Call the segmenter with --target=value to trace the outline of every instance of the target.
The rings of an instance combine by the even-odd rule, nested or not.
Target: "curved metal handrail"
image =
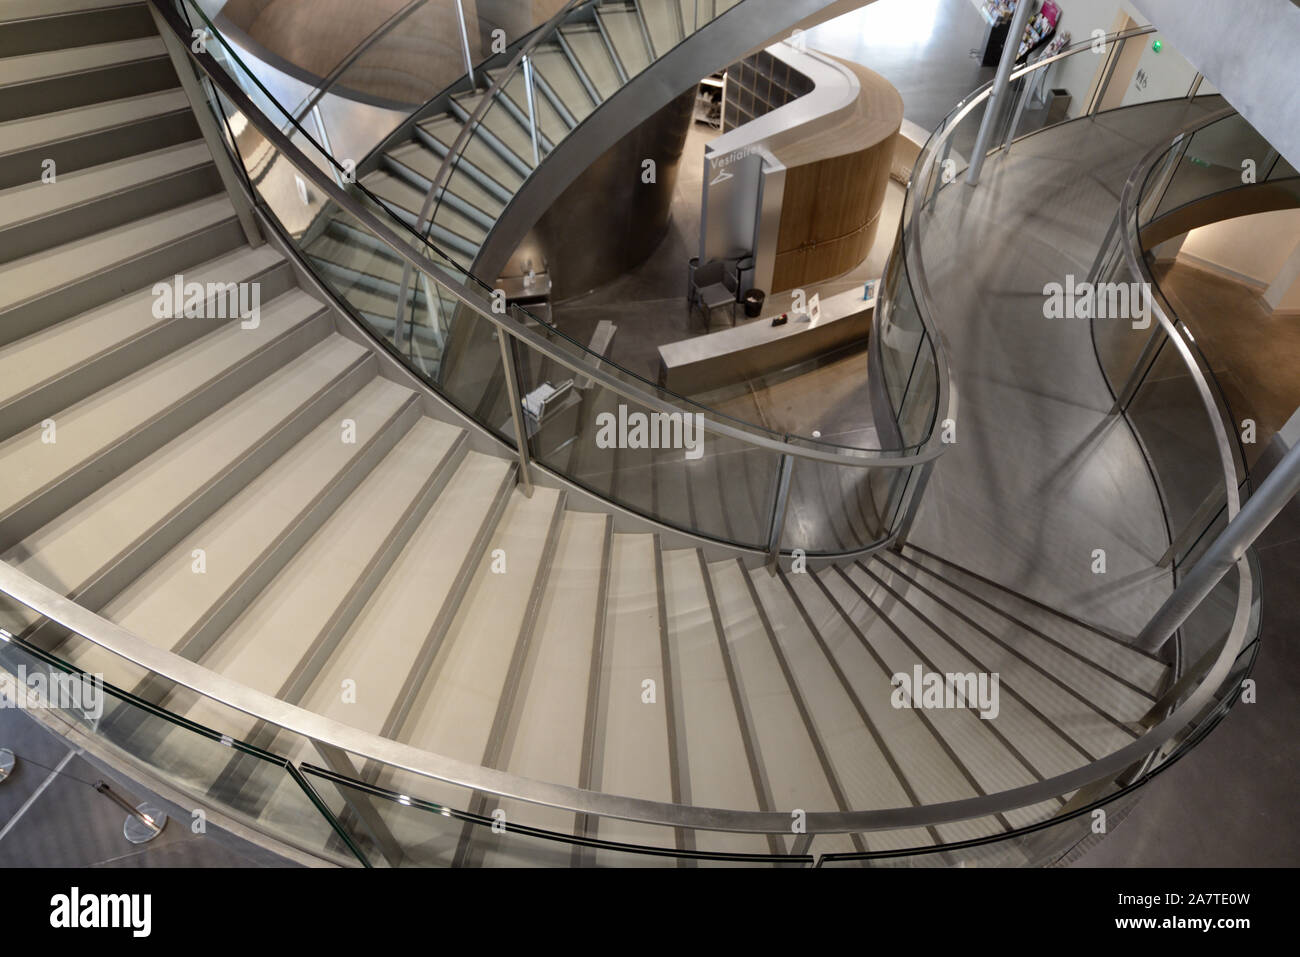
[[[508,798],[594,815],[672,827],[752,833],[788,833],[790,820],[788,813],[743,811],[676,804],[626,797],[544,782],[434,754],[330,719],[249,687],[157,646],[87,609],[8,564],[0,562],[0,591],[41,615],[114,654],[212,700],[303,737],[420,776]],[[1109,779],[1171,740],[1197,717],[1226,678],[1245,643],[1255,585],[1249,561],[1245,556],[1235,559],[1239,577],[1236,615],[1219,654],[1198,686],[1162,720],[1126,746],[1090,764],[1033,784],[952,802],[865,811],[810,812],[806,816],[807,834],[840,833],[924,826],[970,819],[1035,804]],[[344,195],[357,214],[371,220],[369,212]],[[396,249],[417,263],[420,257],[400,243]],[[1172,333],[1173,325],[1162,310],[1157,319]],[[203,63],[233,86],[223,72]],[[322,173],[320,188],[332,185]],[[1152,714],[1164,709],[1158,702]]]
[[[651,410],[674,414],[696,408],[705,413],[704,430],[779,454],[847,467],[904,469],[934,460],[945,450],[933,435],[928,442],[901,451],[848,448],[800,436],[796,446],[787,436],[748,422],[739,427],[740,420],[654,386],[653,393],[607,370],[607,366],[619,367],[539,320],[540,325],[563,338],[591,362],[579,360],[541,334],[495,313],[490,304],[470,291],[475,288],[446,275],[448,269],[460,272],[490,296],[492,290],[449,258],[436,262],[409,245],[413,239],[446,256],[395,217],[382,218],[329,176],[283,132],[265,117],[240,85],[206,53],[196,53],[186,45],[191,60],[273,147],[284,154],[309,183],[369,230],[408,267],[429,277],[484,321],[579,376],[588,377],[608,389]],[[167,0],[151,0],[174,30],[178,26]],[[295,127],[326,157],[334,159],[299,127]],[[622,375],[648,385],[641,377],[620,368]],[[377,208],[387,209],[380,200],[367,192]],[[405,238],[397,231],[400,226],[412,234]]]

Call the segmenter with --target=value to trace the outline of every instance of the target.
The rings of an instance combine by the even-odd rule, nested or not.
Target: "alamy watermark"
[[[902,671],[891,676],[891,704],[896,709],[918,708],[932,710],[975,708],[983,720],[994,720],[1000,712],[1000,673],[926,673],[918,663],[910,674]]]
[[[1121,283],[1103,283],[1077,282],[1074,274],[1069,274],[1065,283],[1049,282],[1044,287],[1043,317],[1050,319],[1116,319],[1130,321],[1134,329],[1147,329],[1152,323],[1152,297],[1150,284],[1143,282]]]
[[[703,456],[704,430],[704,416],[700,413],[629,412],[625,405],[620,404],[617,414],[603,411],[596,418],[597,432],[595,440],[598,448],[605,449],[685,449],[685,459],[694,460]]]
[[[152,292],[154,297],[153,316],[160,319],[184,317],[222,320],[239,318],[243,329],[251,330],[260,327],[260,283],[208,282],[187,281],[178,273],[172,281],[155,283]]]
[[[83,713],[88,720],[97,721],[103,716],[105,695],[102,675],[37,671],[29,674],[25,666],[18,665],[12,673],[0,670],[0,709],[15,708],[23,710],[75,710]]]

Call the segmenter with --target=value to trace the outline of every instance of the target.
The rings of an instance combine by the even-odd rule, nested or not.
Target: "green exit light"
[[[1152,46],[1153,52],[1160,53],[1163,47],[1163,43],[1161,39],[1157,39],[1153,41]]]

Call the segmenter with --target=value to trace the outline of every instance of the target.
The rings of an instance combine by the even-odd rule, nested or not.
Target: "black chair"
[[[731,307],[731,324],[735,326],[735,306],[738,300],[739,288],[738,262],[730,260],[714,260],[694,268],[691,278],[691,308],[699,307],[703,310],[705,330],[711,327],[711,317],[713,310],[725,306]]]

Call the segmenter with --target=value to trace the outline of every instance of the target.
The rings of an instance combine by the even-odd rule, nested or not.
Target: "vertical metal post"
[[[1008,151],[1014,139],[1029,98],[1030,93],[1036,74],[1030,73],[1020,78],[1023,86],[1017,105],[1011,118],[1003,144],[1004,151]]]
[[[788,499],[794,459],[789,453],[784,453],[781,459],[778,476],[777,492],[768,536],[768,569],[773,572],[778,566],[781,549],[781,542],[788,505]]]
[[[1156,361],[1167,339],[1164,328],[1156,323],[1126,382],[1108,414],[1115,415],[1127,411],[1139,388]]]
[[[1097,89],[1093,100],[1088,111],[1088,115],[1094,117],[1101,111],[1101,106],[1123,52],[1127,38],[1122,38],[1115,43],[1106,65],[1103,77]]]
[[[533,160],[533,165],[537,166],[540,162],[539,136],[537,122],[534,82],[531,58],[526,55],[522,61],[523,67],[531,137]]]
[[[333,151],[320,107],[318,102],[311,110],[311,114],[316,124],[319,133],[321,145],[324,149],[327,156],[333,156]],[[344,181],[342,173],[334,163],[328,163],[329,169],[339,186],[345,189],[347,185]]]
[[[527,425],[523,414],[522,399],[517,369],[513,355],[513,339],[503,328],[498,328],[495,333],[498,339],[501,357],[516,436],[517,451],[520,469],[520,480],[526,497],[531,497],[533,492]]]
[[[456,5],[462,41],[463,54],[469,85],[471,91],[477,87],[474,74],[474,67],[469,42],[466,20],[463,5],[463,0],[456,0]]]
[[[1300,489],[1300,443],[1291,448],[1262,484],[1188,572],[1177,587],[1135,639],[1134,646],[1152,653],[1158,652],[1186,621]]]
[[[997,114],[1008,89],[1010,75],[1013,69],[1032,5],[1030,0],[1020,0],[1016,7],[991,91],[986,103],[985,112],[978,134],[967,175],[967,184],[977,186],[986,154],[994,137],[998,118]]]
[[[350,788],[336,784],[336,789],[346,804],[361,822],[378,846],[380,852],[392,868],[400,867],[405,856],[401,844],[392,833],[375,804],[360,788]],[[340,777],[358,782],[362,779],[349,755],[342,749],[311,738],[314,746],[328,768]],[[338,815],[333,816],[338,822]]]
[[[934,463],[930,461],[920,466],[920,473],[915,483],[894,537],[893,547],[897,550],[906,542],[922,501],[923,495],[934,468]]]

